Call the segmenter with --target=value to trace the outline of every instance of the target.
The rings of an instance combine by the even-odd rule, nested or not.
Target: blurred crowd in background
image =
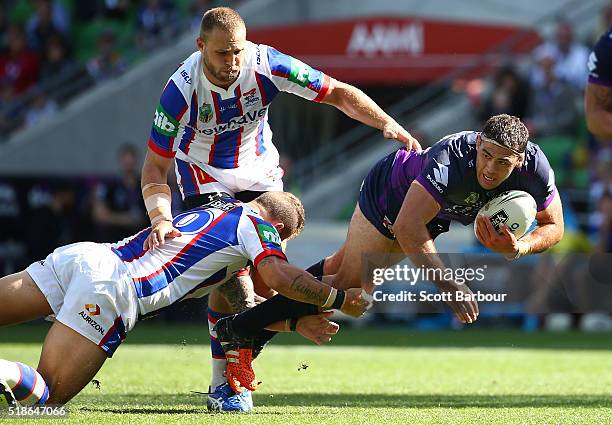
[[[564,239],[554,250],[562,252],[612,252],[612,141],[596,139],[587,129],[584,111],[584,94],[588,73],[588,58],[592,48],[603,33],[612,26],[612,3],[601,11],[599,30],[584,41],[576,38],[571,23],[559,18],[552,38],[534,49],[528,62],[520,65],[507,65],[500,68],[486,81],[472,81],[470,90],[465,90],[475,108],[477,120],[482,123],[492,115],[506,113],[520,117],[526,124],[530,133],[530,139],[542,148],[555,171],[556,182],[564,202],[566,233]]]
[[[5,0],[0,3],[0,131],[3,140],[11,133],[55,114],[59,108],[84,89],[105,80],[117,77],[160,45],[169,43],[181,32],[196,29],[204,11],[218,2],[210,0],[139,0]],[[491,115],[506,113],[520,117],[528,125],[532,141],[539,144],[551,162],[564,204],[566,231],[564,240],[552,250],[558,253],[612,253],[612,142],[595,138],[586,129],[583,98],[588,73],[587,62],[592,46],[612,23],[612,4],[602,10],[600,29],[587,39],[577,39],[569,22],[559,18],[552,38],[533,50],[528,61],[517,65],[511,57],[488,78],[468,81],[465,92],[473,106],[476,121],[482,123]],[[5,274],[23,268],[33,260],[42,258],[57,246],[80,240],[115,241],[132,234],[148,224],[140,189],[141,148],[146,142],[144,134],[143,140],[126,142],[117,153],[118,172],[116,176],[75,181],[68,178],[6,180],[0,177],[0,273]],[[176,191],[173,206],[177,213],[181,207],[180,195]],[[287,164],[296,159],[285,156]]]
[[[6,139],[9,133],[21,128],[30,126],[46,116],[50,116],[71,98],[85,89],[97,83],[120,75],[154,49],[167,44],[180,33],[198,26],[203,12],[219,3],[213,0],[89,0],[85,1],[69,0],[3,0],[0,4],[0,131]],[[236,4],[238,0],[228,3]]]

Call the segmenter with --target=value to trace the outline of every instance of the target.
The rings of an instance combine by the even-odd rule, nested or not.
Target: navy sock
[[[256,358],[260,354],[264,347],[278,332],[272,331],[266,329],[262,329],[254,338],[253,343],[253,358]]]
[[[319,310],[318,306],[293,300],[281,295],[276,295],[271,298],[250,309],[236,315],[233,319],[233,329],[240,337],[247,338],[254,338],[267,326],[273,323],[291,318],[297,318],[308,315],[318,314]]]
[[[324,274],[324,268],[325,258],[323,258],[323,259],[307,268],[306,271],[315,276],[323,276]]]

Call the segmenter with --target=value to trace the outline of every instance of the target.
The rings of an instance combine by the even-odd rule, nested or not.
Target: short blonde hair
[[[239,14],[235,10],[228,7],[218,7],[207,10],[204,14],[201,21],[200,32],[200,37],[205,40],[205,35],[211,32],[215,27],[225,31],[232,32],[237,29],[246,29],[245,23]]]
[[[285,226],[278,232],[282,240],[292,239],[300,234],[304,227],[305,219],[305,213],[304,208],[301,202],[296,196],[289,192],[267,192],[255,198],[255,202],[259,204],[265,209],[272,219],[281,221]]]

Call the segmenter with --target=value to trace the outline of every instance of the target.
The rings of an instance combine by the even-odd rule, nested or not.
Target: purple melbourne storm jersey
[[[530,193],[536,201],[538,211],[544,210],[553,199],[556,191],[553,171],[546,157],[537,145],[528,142],[522,167],[513,171],[507,180],[492,190],[485,190],[479,185],[476,174],[476,139],[479,132],[467,131],[447,136],[429,148],[421,152],[409,151],[403,148],[381,160],[372,170],[364,182],[359,204],[366,217],[386,236],[392,237],[391,227],[397,217],[407,191],[414,180],[418,181],[440,205],[441,209],[436,218],[445,221],[458,221],[466,225],[473,222],[479,209],[487,202],[506,190],[520,190]]]
[[[282,171],[279,167],[279,155],[272,141],[272,132],[268,124],[268,108],[275,96],[282,91],[292,93],[309,100],[318,102],[324,98],[329,88],[329,77],[304,63],[269,46],[256,44],[246,41],[240,74],[236,80],[227,90],[214,85],[204,76],[201,52],[197,51],[187,58],[172,75],[163,91],[156,111],[148,147],[158,154],[170,158],[175,157],[177,180],[184,197],[215,191],[237,192],[247,190],[267,191],[272,190],[282,190]]]
[[[612,87],[612,29],[610,29],[605,33],[603,34],[595,46],[589,57],[588,63],[589,75],[588,79],[589,83]]]
[[[266,256],[277,256],[287,260],[281,248],[281,239],[275,228],[264,220],[257,212],[245,204],[234,201],[230,202],[217,200],[203,206],[176,216],[173,221],[173,226],[181,232],[182,236],[168,239],[161,247],[145,251],[142,246],[150,232],[150,228],[114,244],[107,244],[125,265],[137,297],[140,317],[146,316],[177,302],[185,299],[205,296],[218,284],[222,283],[235,272],[251,263],[256,266]]]

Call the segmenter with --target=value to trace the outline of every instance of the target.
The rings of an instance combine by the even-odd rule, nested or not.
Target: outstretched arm
[[[445,265],[438,255],[432,238],[427,229],[427,223],[437,215],[440,209],[440,205],[419,182],[414,181],[409,188],[393,228],[394,233],[401,248],[415,266],[427,269],[444,269]],[[453,310],[457,318],[463,322],[472,323],[478,317],[478,307],[476,301],[466,301],[458,302],[453,299],[456,292],[472,293],[466,285],[459,285],[455,282],[442,279],[443,273],[433,273],[434,277],[440,275],[440,279],[433,282],[441,291],[453,294],[447,303]]]
[[[324,309],[336,308],[351,316],[358,317],[364,313],[370,304],[361,297],[361,289],[352,288],[346,291],[339,290],[319,281],[307,272],[290,264],[283,259],[275,256],[270,256],[261,260],[257,265],[257,269],[263,279],[269,286],[280,294],[290,299],[318,306]]]
[[[359,89],[346,83],[330,78],[330,84],[327,93],[321,102],[334,106],[350,117],[367,125],[382,130],[384,138],[394,139],[406,144],[409,149],[420,150],[421,148],[419,142],[406,130],[391,117],[380,108],[372,99]]]

